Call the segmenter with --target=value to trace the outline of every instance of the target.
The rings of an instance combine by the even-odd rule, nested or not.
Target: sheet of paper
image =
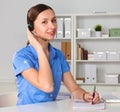
[[[104,93],[103,95],[102,93],[102,97],[105,101],[106,102],[113,102],[111,103],[116,102],[114,103],[119,102],[120,102],[120,93]]]
[[[79,100],[74,100],[73,104],[73,108],[76,109],[93,109],[100,110],[105,109],[105,104],[104,100],[101,99],[100,103],[98,104],[92,104]]]

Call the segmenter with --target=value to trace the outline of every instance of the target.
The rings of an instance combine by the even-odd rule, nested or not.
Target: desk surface
[[[68,100],[64,100],[49,102],[45,103],[33,104],[29,105],[17,106],[10,107],[0,108],[0,112],[80,112],[81,109],[78,109],[76,110],[72,108],[73,102],[73,100],[69,99]],[[83,109],[85,110],[82,109],[82,112],[115,112],[113,111],[117,112],[120,112],[120,103],[106,103],[106,109],[104,110],[87,110]]]

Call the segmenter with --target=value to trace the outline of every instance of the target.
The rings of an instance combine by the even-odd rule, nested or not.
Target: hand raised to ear
[[[37,52],[43,47],[41,45],[34,36],[29,30],[30,29],[27,29],[27,33],[28,39],[30,43],[35,49]]]

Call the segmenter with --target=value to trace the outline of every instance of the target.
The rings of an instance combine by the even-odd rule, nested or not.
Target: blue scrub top
[[[31,46],[33,45],[28,45],[25,47],[21,49],[16,52],[13,58],[13,67],[15,74],[16,78],[16,82],[18,90],[18,100],[17,105],[31,104],[36,103],[51,101],[55,100],[56,97],[59,91],[62,79],[63,72],[64,73],[70,71],[70,68],[68,63],[67,63],[65,58],[62,52],[59,50],[55,48],[49,44],[50,57],[49,61],[52,72],[54,83],[54,88],[53,92],[47,93],[35,87],[28,82],[21,74],[24,70],[26,70],[30,68],[35,68],[37,70],[39,69],[38,58],[36,50]]]

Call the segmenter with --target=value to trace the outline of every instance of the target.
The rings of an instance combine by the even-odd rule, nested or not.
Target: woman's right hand
[[[85,94],[84,92],[83,99],[84,101],[89,102],[92,104],[93,101],[94,103],[95,104],[96,104],[100,102],[100,97],[98,92],[95,92],[95,97],[93,99],[93,93],[87,92]]]
[[[38,41],[37,42],[37,38],[35,38],[35,37],[29,30],[28,28],[27,30],[28,39],[30,43],[33,47],[34,47],[37,52],[39,52],[39,51],[42,47]]]

